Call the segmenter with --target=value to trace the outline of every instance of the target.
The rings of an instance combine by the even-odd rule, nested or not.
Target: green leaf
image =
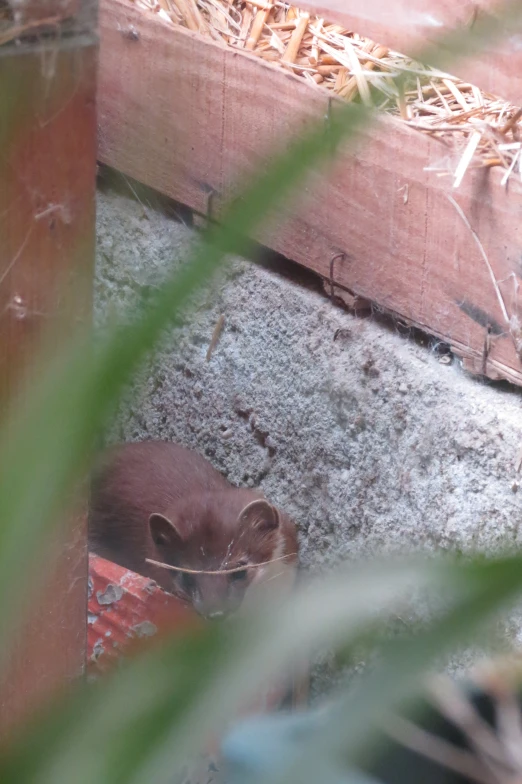
[[[212,626],[206,634],[187,641],[178,641],[152,652],[97,685],[74,695],[65,712],[58,711],[55,722],[37,723],[32,732],[22,738],[20,746],[0,763],[0,780],[20,784],[54,784],[58,782],[136,784],[169,781],[175,767],[182,764],[186,756],[198,750],[213,733],[221,732],[226,722],[268,683],[274,683],[297,657],[314,645],[334,645],[357,640],[375,626],[375,620],[390,612],[412,587],[436,586],[442,575],[440,565],[419,559],[415,562],[382,563],[341,570],[304,588],[277,608],[262,607],[251,617],[240,622]],[[443,567],[443,580],[447,586],[452,572]]]
[[[414,589],[452,599],[433,625],[413,637],[383,644],[382,661],[361,683],[355,691],[342,698],[329,723],[307,745],[295,770],[285,771],[280,780],[308,782],[313,758],[341,756],[351,762],[360,762],[370,745],[377,720],[385,709],[399,704],[416,693],[422,672],[449,646],[464,640],[494,611],[522,588],[522,557],[509,557],[490,562],[463,563],[415,558],[392,562],[377,562],[340,570],[303,588],[279,607],[261,609],[250,619],[218,626],[191,640],[176,642],[151,653],[105,681],[73,698],[74,708],[58,715],[57,725],[38,725],[33,734],[25,735],[18,750],[0,762],[0,780],[20,784],[54,784],[58,782],[128,784],[167,784],[186,756],[199,749],[214,732],[221,732],[240,706],[267,683],[271,683],[304,652],[317,647],[353,644],[375,632],[375,623],[401,606]]]
[[[392,640],[383,645],[379,664],[364,675],[354,691],[341,697],[328,720],[302,752],[299,759],[277,777],[270,777],[270,784],[282,784],[289,781],[298,781],[302,784],[317,784],[306,774],[315,758],[343,759],[348,766],[367,763],[371,758],[374,745],[379,734],[379,722],[389,710],[413,706],[422,688],[422,680],[441,655],[448,653],[455,645],[467,641],[504,607],[522,592],[522,556],[512,556],[488,562],[481,558],[465,565],[456,562],[447,574],[450,583],[445,582],[443,572],[439,573],[439,590],[443,591],[449,584],[453,600],[452,605],[422,632],[404,639]]]
[[[47,353],[34,376],[39,379],[38,387],[30,397],[9,414],[1,441],[0,457],[0,634],[4,640],[10,625],[21,611],[20,602],[27,597],[27,592],[13,592],[12,588],[20,577],[21,569],[34,580],[42,566],[40,555],[51,534],[63,521],[65,504],[89,467],[96,439],[133,374],[197,287],[208,283],[224,254],[244,252],[250,242],[248,238],[265,215],[303,178],[310,167],[332,156],[341,139],[352,134],[366,116],[363,110],[347,104],[327,124],[317,123],[287,149],[224,215],[222,225],[212,227],[186,263],[159,290],[155,299],[132,324],[113,329],[93,347],[91,334],[76,334],[58,358]],[[2,646],[0,661],[7,653],[7,646]]]
[[[451,644],[463,639],[521,587],[521,559],[503,559],[494,563],[456,566],[410,562],[364,567],[327,578],[322,584],[304,590],[275,611],[258,614],[251,622],[222,627],[184,644],[175,643],[136,662],[94,689],[81,689],[44,721],[38,722],[1,761],[2,781],[20,784],[124,784],[166,783],[176,763],[230,717],[245,698],[288,666],[310,643],[328,646],[351,644],[366,636],[386,609],[389,613],[409,585],[452,592],[453,605],[431,628],[406,643],[402,641],[385,646],[382,663],[351,697],[343,698],[336,721],[308,747],[299,769],[288,773],[287,780],[307,781],[314,755],[343,752],[354,758],[367,748],[379,712],[412,696],[426,664]],[[332,157],[342,139],[352,138],[370,116],[364,109],[341,104],[326,124],[323,118],[285,151],[224,215],[222,226],[212,228],[187,263],[160,289],[155,303],[144,310],[132,326],[113,330],[94,347],[91,334],[77,334],[69,341],[67,351],[57,357],[48,353],[40,363],[38,389],[6,419],[0,454],[0,658],[9,655],[9,635],[25,598],[17,588],[43,571],[41,551],[51,534],[59,531],[67,500],[88,469],[97,438],[131,376],[198,286],[209,280],[224,254],[246,252],[248,239],[261,222],[304,178],[307,170]],[[481,42],[499,33],[499,27],[478,27]],[[473,34],[459,40],[459,51],[470,50]],[[520,16],[519,2],[508,5],[513,19]],[[446,49],[455,52],[455,38],[448,37]]]

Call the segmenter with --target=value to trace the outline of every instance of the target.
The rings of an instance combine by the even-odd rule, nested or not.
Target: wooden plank
[[[3,106],[0,115],[0,244],[0,400],[2,405],[20,393],[22,380],[28,381],[33,354],[48,328],[52,328],[57,342],[78,321],[90,319],[94,245],[96,140],[95,103],[97,41],[94,26],[87,33],[86,19],[94,23],[94,3],[84,0],[78,7],[78,27],[70,17],[67,37],[56,24],[53,32],[41,30],[38,36],[0,47],[0,94]],[[79,505],[71,514],[66,529],[41,556],[51,574],[15,641],[12,659],[0,685],[0,731],[3,735],[14,726],[53,689],[82,674],[85,665],[87,565],[85,510]],[[64,10],[63,0],[56,0],[52,11]]]
[[[448,181],[424,170],[449,154],[448,147],[387,117],[366,132],[355,157],[345,148],[328,175],[313,174],[295,203],[282,212],[259,237],[265,244],[328,278],[332,256],[345,254],[334,263],[334,282],[448,342],[481,373],[484,364],[488,375],[522,383],[521,365],[485,261],[469,227],[475,231],[503,293],[511,317],[520,311],[521,241],[517,210],[522,184],[514,177],[507,192],[499,187],[500,173],[490,170],[470,171],[455,197],[470,222],[467,226],[452,203]],[[210,191],[215,211],[233,194],[238,180],[269,160],[289,135],[312,119],[328,115],[328,95],[282,69],[243,52],[231,50],[181,28],[176,29],[131,7],[125,0],[103,0],[101,7],[101,59],[99,100],[100,160],[202,213],[206,211]],[[482,353],[488,342],[486,362]]]
[[[95,680],[121,665],[122,661],[145,651],[167,635],[174,635],[180,638],[203,628],[205,621],[177,597],[167,593],[151,580],[91,553],[89,559],[88,643],[87,654],[87,670],[90,680]],[[277,677],[262,690],[240,714],[264,712],[278,708],[288,692],[287,678]]]
[[[502,5],[498,0],[389,0],[369,0],[363,3],[358,0],[302,0],[299,5],[329,20],[336,21],[359,33],[406,54],[415,55],[424,48],[438,42],[443,34],[458,27],[468,29],[480,18],[495,14],[495,9]],[[475,84],[485,91],[495,94],[518,105],[522,105],[522,35],[514,35],[507,30],[502,41],[492,42],[484,48],[479,57],[459,60],[450,70],[463,79]]]
[[[176,635],[180,638],[201,628],[203,622],[195,612],[178,598],[164,591],[153,581],[91,553],[89,560],[87,672],[90,680],[95,680],[121,665],[122,659],[134,656],[153,644],[156,639],[168,634]]]

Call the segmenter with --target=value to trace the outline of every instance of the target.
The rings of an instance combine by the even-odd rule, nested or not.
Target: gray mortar
[[[487,385],[465,375],[457,362],[444,366],[433,352],[372,319],[359,319],[339,309],[320,293],[248,261],[235,260],[227,272],[197,297],[196,308],[180,329],[171,330],[125,403],[111,437],[120,440],[171,439],[200,451],[234,483],[261,487],[267,496],[293,516],[299,526],[304,566],[316,571],[340,558],[356,558],[377,553],[418,549],[484,550],[490,553],[505,543],[519,545],[522,493],[517,467],[522,441],[522,402],[520,392]],[[164,275],[186,253],[194,237],[193,230],[114,191],[99,192],[96,313],[99,324],[112,312],[131,312],[141,295],[152,292]],[[209,363],[205,356],[219,314],[225,315],[225,328]],[[509,625],[511,639],[519,636],[518,624]],[[347,330],[333,341],[337,329]]]

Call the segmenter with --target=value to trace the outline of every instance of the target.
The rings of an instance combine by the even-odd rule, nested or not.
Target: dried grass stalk
[[[65,20],[61,15],[29,21],[20,25],[14,25],[8,24],[5,30],[0,30],[0,46],[4,45],[25,35],[31,33],[51,27],[58,29],[60,24]]]
[[[457,189],[460,185],[467,170],[474,156],[482,137],[481,132],[474,130],[469,138],[467,146],[465,151],[455,172],[454,189]]]
[[[446,73],[418,64],[407,57],[343,27],[307,14],[278,0],[135,0],[136,6],[147,12],[157,12],[161,18],[222,41],[228,46],[247,49],[263,59],[291,69],[297,77],[350,101],[361,101],[365,104],[399,116],[417,130],[443,138],[460,152],[460,159],[454,171],[438,172],[438,176],[449,173],[454,179],[454,187],[458,188],[470,169],[499,166],[504,169],[502,184],[507,185],[511,176],[522,173],[522,153],[519,146],[510,146],[522,139],[522,110]],[[406,76],[404,91],[399,91],[392,78],[399,73]]]
[[[356,95],[358,90],[358,82],[355,77],[351,77],[341,91],[339,91],[339,96],[349,101],[353,99]],[[376,58],[380,60],[388,55],[389,51],[388,47],[379,46],[375,48],[373,53]],[[374,70],[378,64],[374,61],[367,60],[363,67],[367,70]],[[369,42],[372,48],[374,46],[373,42]]]
[[[252,22],[253,16],[252,5],[249,3],[247,3],[244,10],[241,28],[239,37],[240,41],[246,41]]]
[[[194,15],[192,6],[189,0],[175,0],[175,5],[179,13],[187,28],[198,33],[200,30],[200,25],[198,20]]]
[[[296,59],[301,43],[307,29],[310,17],[308,13],[303,13],[299,19],[292,34],[286,50],[283,55],[282,60],[283,63],[294,63]]]
[[[258,42],[271,10],[272,6],[268,7],[270,8],[261,9],[256,13],[249,37],[246,42],[245,47],[248,50],[254,50]]]
[[[317,35],[313,35],[311,51],[309,57],[309,61],[310,65],[315,66],[318,64],[320,55],[319,48],[319,43]],[[317,22],[319,28],[323,27],[323,19],[318,19]]]
[[[249,564],[248,567],[242,566],[231,568],[222,568],[214,570],[195,570],[187,568],[175,566],[147,558],[144,560],[148,563],[161,568],[188,574],[197,574],[218,575],[235,573],[245,571],[246,568],[251,569],[258,569],[276,562],[284,561],[297,556],[295,552],[283,556],[277,557],[267,561],[254,564]]]

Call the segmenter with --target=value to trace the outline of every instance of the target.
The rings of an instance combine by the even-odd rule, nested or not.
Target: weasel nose
[[[209,612],[206,616],[208,620],[217,620],[215,621],[224,619],[226,616],[226,612],[223,610],[217,610],[215,611]]]

